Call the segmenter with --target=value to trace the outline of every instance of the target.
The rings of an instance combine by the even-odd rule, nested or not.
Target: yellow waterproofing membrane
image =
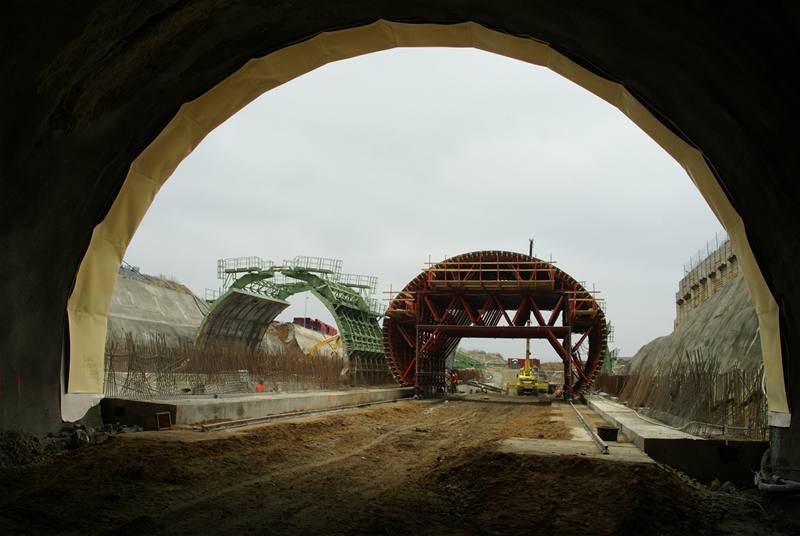
[[[310,39],[248,62],[239,70],[197,99],[184,104],[168,125],[132,164],[123,186],[105,219],[94,230],[91,242],[79,269],[76,285],[68,304],[70,348],[69,393],[101,393],[102,389],[107,316],[118,270],[129,242],[159,189],[185,157],[215,128],[263,93],[328,63],[397,47],[471,47],[548,68],[598,96],[619,109],[682,165],[730,236],[750,291],[758,315],[771,426],[789,427],[790,418],[784,384],[777,305],[766,284],[749,245],[742,219],[731,205],[699,150],[686,143],[661,123],[620,84],[605,79],[576,64],[544,43],[530,38],[507,35],[472,23],[447,25],[398,23],[381,20],[361,27],[322,33]]]

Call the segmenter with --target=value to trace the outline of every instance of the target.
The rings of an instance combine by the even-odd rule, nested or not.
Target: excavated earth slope
[[[193,342],[199,327],[208,309],[207,303],[194,295],[186,286],[168,280],[143,274],[137,271],[121,268],[118,274],[108,318],[108,338],[124,344],[126,333],[131,333],[135,339],[143,339],[150,335],[161,334],[168,346],[176,346],[183,342]]]
[[[632,359],[631,370],[647,367],[661,367],[670,366],[674,361],[683,357],[690,352],[700,351],[704,355],[719,359],[721,371],[736,367],[746,368],[757,367],[761,362],[761,351],[757,317],[743,275],[739,276],[707,301],[694,310],[684,323],[667,336],[659,337],[642,347]]]

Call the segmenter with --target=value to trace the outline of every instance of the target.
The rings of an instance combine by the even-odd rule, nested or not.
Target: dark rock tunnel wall
[[[1,27],[3,112],[1,153],[3,179],[0,282],[4,305],[0,310],[0,427],[48,431],[59,424],[59,376],[65,332],[65,306],[93,227],[107,212],[132,160],[148,145],[183,103],[199,96],[249,60],[326,30],[361,25],[381,18],[412,22],[477,22],[491,28],[544,40],[576,62],[625,86],[670,127],[703,151],[746,224],[751,244],[769,285],[780,305],[788,384],[800,386],[800,367],[791,363],[791,350],[800,346],[800,316],[792,298],[800,297],[800,272],[795,267],[800,251],[797,173],[800,169],[800,154],[795,147],[798,35],[800,16],[796,3],[775,4],[769,9],[690,3],[517,2],[344,0],[334,3],[316,1],[275,3],[200,0],[193,2],[120,3],[116,2],[12,3],[6,5]],[[800,447],[800,393],[790,397],[795,423],[783,440]]]

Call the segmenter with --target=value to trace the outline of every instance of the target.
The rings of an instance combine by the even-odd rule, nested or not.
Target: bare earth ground
[[[105,444],[69,453],[44,464],[1,468],[0,532],[12,534],[245,534],[594,534],[791,534],[797,531],[766,505],[766,513],[750,496],[707,491],[654,464],[619,463],[574,456],[540,456],[497,453],[495,440],[510,437],[569,439],[571,435],[558,407],[470,402],[431,403],[410,401],[224,432],[203,433],[186,430],[119,435]]]

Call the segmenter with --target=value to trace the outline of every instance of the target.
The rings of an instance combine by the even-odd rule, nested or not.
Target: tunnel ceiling
[[[8,107],[4,115],[3,153],[7,171],[21,179],[3,202],[20,220],[32,226],[55,247],[46,253],[69,266],[54,283],[64,295],[89,239],[90,227],[103,218],[132,161],[169,120],[181,104],[201,94],[249,60],[325,30],[362,24],[381,18],[404,21],[458,22],[471,20],[496,29],[543,40],[578,63],[623,84],[667,124],[707,154],[739,212],[747,222],[754,251],[765,270],[767,280],[779,298],[798,289],[796,274],[775,274],[786,267],[786,254],[796,256],[798,245],[791,235],[799,219],[792,205],[799,188],[789,172],[798,167],[798,152],[786,148],[792,136],[797,75],[793,68],[797,50],[798,10],[793,6],[783,13],[756,8],[718,10],[698,3],[676,9],[667,4],[611,12],[603,3],[530,2],[525,8],[514,2],[432,2],[342,1],[334,7],[324,2],[284,3],[277,7],[260,7],[241,1],[221,7],[210,1],[161,3],[161,8],[106,2],[94,8],[91,2],[52,5],[47,10],[19,5],[4,20],[3,79],[16,81],[2,88]],[[780,210],[787,225],[776,226],[760,217]],[[46,252],[26,251],[18,262],[40,261]],[[37,203],[17,204],[14,199],[37,199]],[[53,207],[45,216],[39,206]],[[779,254],[773,243],[784,244]]]
[[[2,93],[4,100],[2,155],[4,185],[2,243],[10,253],[0,265],[0,284],[7,301],[0,315],[4,327],[1,351],[15,360],[60,359],[66,302],[94,225],[104,217],[124,179],[130,163],[166,125],[181,104],[200,95],[251,59],[330,29],[357,26],[382,18],[396,21],[454,23],[470,20],[497,30],[541,39],[572,60],[625,86],[670,127],[704,152],[748,229],[749,241],[781,308],[785,351],[800,344],[797,313],[791,298],[800,296],[800,275],[795,266],[800,242],[795,238],[800,216],[794,205],[800,187],[795,178],[800,163],[795,141],[798,33],[800,21],[798,4],[785,3],[766,11],[756,5],[719,7],[710,4],[630,3],[629,10],[599,2],[520,2],[343,0],[339,2],[285,2],[273,6],[202,1],[151,3],[85,2],[7,5],[2,22]],[[32,382],[50,383],[51,366],[29,371]],[[790,370],[789,383],[800,382],[800,366]]]

